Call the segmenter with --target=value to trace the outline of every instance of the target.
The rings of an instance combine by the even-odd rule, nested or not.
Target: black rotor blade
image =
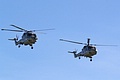
[[[28,31],[15,25],[9,25],[12,26],[21,30],[26,31]]]
[[[2,29],[0,30],[9,31],[20,32],[24,32],[21,30],[16,30],[6,29]]]
[[[60,41],[64,41],[74,43],[78,44],[82,44],[87,45],[86,43],[82,43],[73,41],[68,40],[60,39]]]
[[[91,44],[89,45],[98,46],[119,46],[117,45],[103,45],[95,44]]]
[[[45,31],[52,30],[56,30],[53,28],[49,29],[45,29],[37,30],[31,30],[32,32],[41,31]]]

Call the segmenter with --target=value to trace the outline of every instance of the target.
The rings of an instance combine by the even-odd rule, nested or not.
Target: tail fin
[[[76,55],[77,51],[72,51],[74,52],[68,51],[68,53],[73,53],[75,58],[77,57],[77,53]]]

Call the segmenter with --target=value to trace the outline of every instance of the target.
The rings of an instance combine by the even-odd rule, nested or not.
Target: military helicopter
[[[81,56],[88,58],[90,58],[90,61],[92,61],[92,56],[93,56],[97,54],[97,50],[95,46],[118,46],[116,45],[100,45],[94,44],[90,44],[90,38],[88,38],[87,41],[87,43],[82,43],[68,40],[60,39],[60,41],[64,41],[73,43],[77,44],[81,44],[85,45],[82,49],[82,51],[78,53],[77,54],[77,50],[70,52],[72,51],[68,51],[68,53],[73,53],[75,58],[77,58],[78,56],[79,60]]]
[[[31,46],[31,49],[33,49],[33,44],[35,44],[35,43],[38,39],[36,34],[33,32],[40,31],[53,30],[55,29],[50,29],[36,30],[27,30],[22,28],[15,25],[9,25],[14,27],[18,29],[20,30],[17,30],[6,29],[2,29],[0,30],[8,31],[21,32],[23,32],[22,38],[18,40],[18,36],[15,37],[17,38],[9,39],[7,40],[11,40],[15,42],[15,45],[19,47],[19,49],[21,45],[23,45],[27,46],[27,45]]]

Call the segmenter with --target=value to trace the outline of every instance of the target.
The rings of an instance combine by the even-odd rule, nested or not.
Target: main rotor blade
[[[91,44],[89,45],[98,46],[119,46],[117,45],[103,45],[95,44]]]
[[[82,43],[73,41],[68,40],[60,39],[60,41],[64,41],[74,43],[78,44],[82,44],[87,45],[86,43]]]
[[[37,32],[35,33],[42,34],[46,34],[48,33],[42,32]]]
[[[21,30],[16,30],[6,29],[2,29],[0,30],[9,31],[20,32],[24,32]]]
[[[53,28],[49,29],[45,29],[39,30],[31,30],[32,32],[41,31],[45,31],[52,30],[56,30]]]
[[[28,31],[15,25],[9,25],[12,26],[21,30],[26,31]]]

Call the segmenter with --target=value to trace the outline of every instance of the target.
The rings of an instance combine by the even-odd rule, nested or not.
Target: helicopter
[[[0,30],[8,31],[21,32],[23,32],[22,38],[18,40],[18,36],[16,34],[16,38],[11,39],[7,39],[13,41],[14,41],[16,46],[18,46],[19,49],[21,46],[22,45],[28,46],[27,45],[31,46],[31,49],[33,49],[33,44],[35,44],[35,43],[38,39],[36,34],[33,32],[40,31],[53,30],[55,29],[50,29],[36,30],[27,30],[22,28],[15,25],[9,25],[16,28],[19,30],[6,29],[2,29]]]
[[[68,51],[68,53],[73,53],[74,54],[74,58],[75,58],[79,57],[77,58],[81,59],[81,56],[88,58],[90,58],[90,61],[92,61],[92,57],[97,54],[97,51],[96,46],[118,46],[116,45],[100,45],[94,44],[90,44],[90,38],[88,38],[87,41],[87,43],[84,43],[72,41],[68,40],[60,39],[60,41],[64,41],[72,43],[85,45],[82,49],[82,51],[77,53],[77,50],[73,51]]]

